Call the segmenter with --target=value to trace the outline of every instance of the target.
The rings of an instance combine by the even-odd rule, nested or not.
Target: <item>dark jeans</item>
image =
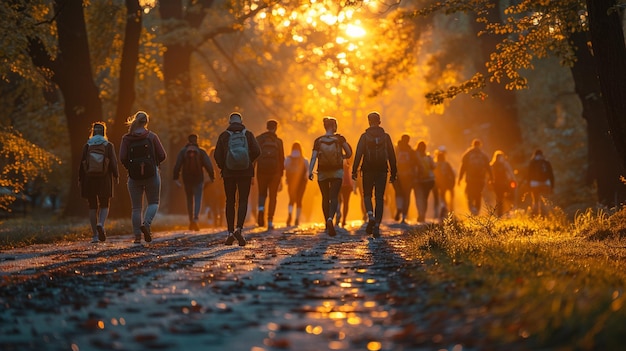
[[[87,198],[89,209],[108,208],[109,206],[110,198],[108,197],[104,197],[97,195],[93,195],[95,196],[89,197]]]
[[[482,192],[485,185],[484,181],[477,181],[473,182],[467,182],[466,189],[466,193],[468,202],[468,206],[470,211],[472,215],[477,215],[480,213],[482,202]]]
[[[435,184],[434,180],[429,180],[425,181],[420,181],[416,183],[415,192],[416,204],[418,212],[418,217],[417,221],[421,223],[425,222],[428,205],[428,198],[430,194],[433,189]],[[438,202],[438,194],[435,192],[433,192],[435,199],[435,218],[439,217],[437,214]]]
[[[342,178],[330,178],[318,182],[322,196],[322,209],[325,217],[324,220],[326,220],[334,218],[337,210],[338,204],[338,198],[342,184]]]
[[[202,203],[203,189],[203,182],[193,183],[189,183],[185,182],[184,187],[186,198],[188,214],[190,221],[194,220],[198,220],[201,207]]]
[[[258,198],[258,203],[259,209],[264,208],[269,190],[269,200],[268,207],[265,211],[267,215],[268,220],[271,221],[275,213],[278,188],[280,184],[282,174],[266,174],[258,173],[257,175],[258,189],[259,193]]]
[[[376,223],[380,223],[382,221],[384,205],[384,196],[387,180],[387,172],[363,172],[363,201],[367,212],[373,212]],[[375,209],[373,208],[372,199],[373,193],[375,197]]]
[[[237,203],[237,228],[243,228],[243,227],[247,213],[248,200],[250,192],[251,182],[252,177],[243,176],[241,177],[231,177],[223,178],[224,182],[224,189],[226,197],[226,207],[225,211],[228,231],[230,233],[234,232],[235,228],[234,221],[235,223],[235,206]]]

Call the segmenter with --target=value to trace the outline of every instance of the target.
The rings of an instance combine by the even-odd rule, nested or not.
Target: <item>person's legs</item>
[[[265,225],[265,207],[271,175],[261,174],[257,174],[258,196],[258,215],[257,213],[258,225],[262,227]]]
[[[267,208],[268,218],[267,216],[268,222],[268,229],[272,229],[273,225],[273,218],[275,213],[277,200],[277,195],[281,180],[281,174],[274,174],[270,179],[268,185],[269,197],[268,210]]]
[[[190,183],[185,182],[184,185],[184,189],[186,200],[186,204],[190,226],[189,230],[190,228],[191,230],[191,225],[193,218],[193,193],[194,185]]]
[[[363,177],[363,200],[366,211],[369,219],[374,219],[374,211],[372,202],[372,198],[375,181],[375,177],[372,173],[368,172],[363,172],[362,179]]]
[[[247,214],[248,200],[250,192],[251,184],[251,177],[236,177],[236,184],[238,196],[237,199],[238,204],[237,215],[237,228],[243,228]]]
[[[387,173],[379,173],[374,174],[374,180],[375,204],[376,204],[375,211],[375,218],[377,227],[381,223],[383,215],[384,207],[384,196],[387,184]]]
[[[235,229],[234,221],[235,219],[235,210],[236,196],[237,186],[235,178],[228,177],[223,179],[225,196],[226,198],[225,213],[227,225],[227,229],[229,233],[233,233]]]
[[[192,192],[193,196],[194,206],[193,219],[195,223],[199,220],[199,216],[202,205],[203,189],[203,184],[204,183],[200,182],[193,186]]]
[[[342,178],[333,178],[329,180],[329,205],[328,207],[329,211],[328,216],[326,222],[326,228],[330,236],[335,236],[336,234],[332,219],[334,218],[338,209],[339,194],[341,189],[342,182]]]
[[[157,172],[155,176],[149,180],[149,181],[146,185],[146,196],[148,205],[146,209],[143,221],[143,225],[149,230],[158,210],[160,199],[161,181],[159,172]]]
[[[341,222],[342,226],[345,226],[349,209],[349,203],[351,192],[352,194],[352,189],[349,187],[343,187],[341,188],[342,208],[342,217]]]
[[[141,231],[140,229],[142,221],[142,209],[143,203],[144,185],[140,181],[129,178],[127,185],[128,190],[131,201],[131,220],[135,241],[141,240]]]
[[[330,181],[331,180],[327,179],[326,180],[318,181],[318,183],[320,190],[322,198],[322,208],[324,217],[324,221],[325,221],[329,218],[330,214],[329,205],[330,207]]]
[[[109,206],[110,198],[108,197],[102,197],[98,196],[98,208],[99,206],[98,215],[98,222],[96,228],[98,233],[98,237],[99,241],[106,241],[106,234],[104,229],[106,218],[107,220],[109,210]]]
[[[98,206],[97,197],[95,196],[90,196],[87,198],[89,209],[89,220],[92,231],[92,243],[94,242],[98,242],[97,221],[97,216]]]

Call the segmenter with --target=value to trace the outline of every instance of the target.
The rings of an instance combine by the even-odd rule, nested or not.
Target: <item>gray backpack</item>
[[[249,168],[250,164],[250,160],[248,146],[248,144],[245,127],[242,131],[235,132],[231,131],[227,131],[230,135],[228,143],[228,151],[226,157],[226,167],[231,170],[244,170]]]

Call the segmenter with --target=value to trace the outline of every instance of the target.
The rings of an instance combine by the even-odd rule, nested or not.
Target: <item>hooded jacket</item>
[[[361,167],[361,172],[385,172],[390,171],[391,179],[395,179],[397,175],[397,162],[393,144],[389,135],[385,132],[383,128],[378,126],[370,126],[361,136],[358,142],[352,171],[353,175],[357,174],[362,159],[363,159],[363,163]],[[384,138],[388,161],[384,169],[375,169],[370,166],[366,157],[364,157],[366,150],[366,135],[368,134],[374,137],[380,137]]]
[[[113,178],[118,179],[119,177],[119,173],[117,159],[113,144],[100,135],[93,135],[84,146],[79,167],[79,179],[81,194],[82,198],[87,198],[95,196],[107,197],[108,198],[113,197]],[[88,154],[88,149],[90,145],[93,145],[106,144],[105,148],[106,156],[109,160],[108,173],[104,176],[96,177],[87,175],[83,166],[83,162],[87,160]]]
[[[241,131],[246,128],[242,123],[234,122],[228,126],[228,128],[219,135],[215,148],[214,158],[223,178],[234,177],[254,177],[254,162],[260,155],[260,147],[252,132],[246,129],[246,137],[248,145],[248,151],[250,160],[250,164],[247,169],[239,170],[231,170],[226,167],[226,156],[228,152],[228,147],[230,136],[228,131],[235,132]]]

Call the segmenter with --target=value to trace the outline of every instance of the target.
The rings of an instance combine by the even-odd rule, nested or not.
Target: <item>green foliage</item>
[[[0,164],[2,165],[0,173],[0,187],[10,190],[10,193],[0,195],[0,209],[10,210],[8,206],[25,190],[27,184],[40,178],[46,181],[47,174],[51,171],[53,164],[60,162],[58,158],[52,154],[22,137],[20,133],[10,128],[5,128],[0,130]]]

